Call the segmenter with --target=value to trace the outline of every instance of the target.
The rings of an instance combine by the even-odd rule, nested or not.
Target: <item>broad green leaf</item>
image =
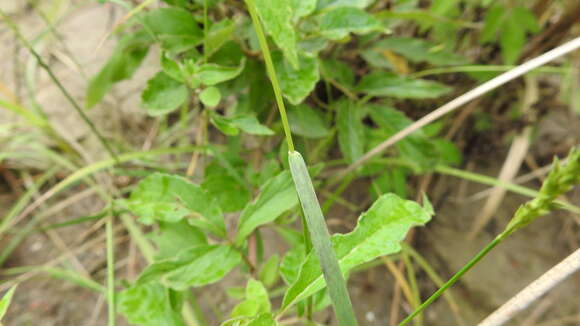
[[[171,290],[156,282],[145,284],[136,284],[125,290],[118,293],[117,302],[119,312],[132,324],[143,326],[184,326],[185,324],[181,317],[181,313],[182,300],[175,300],[176,296]]]
[[[265,31],[273,38],[276,44],[283,52],[286,59],[290,62],[293,67],[297,68],[299,64],[296,46],[297,38],[294,27],[292,24],[292,20],[294,16],[292,5],[294,4],[294,0],[255,0],[256,8],[259,16],[264,26]]]
[[[320,77],[319,76],[318,60],[316,58],[300,57],[300,65],[298,69],[296,69],[284,61],[280,52],[271,53],[277,75],[279,79],[281,88],[284,96],[288,99],[290,103],[297,105],[301,103],[310,93],[314,88]]]
[[[0,300],[0,322],[6,313],[11,302],[13,296],[15,292],[17,286],[12,286],[8,291]]]
[[[274,285],[279,279],[279,269],[280,259],[278,255],[274,254],[265,262],[260,270],[259,275],[259,280],[268,288]]]
[[[160,260],[175,257],[181,250],[201,245],[207,244],[207,240],[205,234],[199,229],[188,224],[186,221],[183,220],[175,223],[159,222],[159,231],[153,234],[152,239],[158,249],[155,259]]]
[[[127,202],[128,207],[135,215],[139,216],[139,220],[147,225],[156,220],[174,223],[186,218],[191,225],[210,231],[221,238],[226,236],[224,217],[216,200],[209,195],[200,187],[179,176],[160,173],[154,173],[140,182],[132,192]]]
[[[173,53],[182,52],[201,44],[203,37],[203,32],[191,13],[183,9],[173,7],[168,8],[161,8],[153,10],[142,15],[141,21],[144,25],[146,30],[154,35],[155,38],[160,41],[163,48]]]
[[[233,318],[222,323],[220,326],[276,326],[280,325],[276,322],[272,313],[264,313],[257,316],[251,317],[239,317]]]
[[[213,174],[207,175],[207,173],[201,186],[213,197],[216,198],[220,206],[224,212],[233,212],[241,210],[247,202],[249,202],[251,198],[249,191],[238,181],[234,178],[226,174]]]
[[[422,130],[418,130],[396,144],[397,148],[403,157],[427,170],[431,168],[436,164],[439,157],[436,146],[432,144],[430,139],[428,139]],[[406,117],[404,113],[388,106],[378,105],[368,105],[368,111],[373,121],[379,125],[380,129],[380,136],[378,141],[382,141],[386,138],[390,137],[401,130],[412,124],[412,120]]]
[[[401,55],[413,62],[427,62],[434,65],[459,65],[468,63],[468,60],[463,56],[447,51],[442,47],[422,39],[405,37],[392,37],[384,40],[380,41],[373,45],[373,49],[377,51],[388,50],[392,51]]]
[[[347,288],[345,280],[341,271],[335,251],[333,250],[331,240],[322,211],[320,206],[306,165],[300,153],[293,151],[288,154],[289,165],[302,208],[312,244],[313,250],[319,260],[315,262],[325,280],[328,288],[329,295],[332,301],[335,314],[340,325],[351,325],[356,326],[357,322]]]
[[[209,32],[204,43],[205,48],[204,49],[205,54],[209,57],[216,52],[228,41],[232,39],[235,29],[235,23],[231,20],[226,18],[218,22],[211,25],[209,29]]]
[[[350,7],[341,7],[323,13],[319,18],[319,31],[322,36],[332,40],[339,40],[347,36],[351,33],[360,34],[366,34],[375,31],[384,31],[384,27],[380,21],[368,13],[361,9]]]
[[[227,245],[203,245],[183,250],[174,258],[161,261],[152,264],[147,267],[140,276],[138,280],[138,284],[146,284],[157,280],[166,286],[179,291],[188,289],[190,287],[198,287],[216,282],[220,280],[241,262],[241,256],[239,252],[231,246]]]
[[[203,90],[199,95],[200,100],[205,106],[210,107],[214,107],[218,105],[221,100],[221,94],[218,88],[216,87],[211,86]]]
[[[365,148],[364,129],[361,118],[360,109],[354,102],[347,100],[342,100],[334,105],[337,111],[337,125],[339,146],[343,155],[347,161],[352,163],[362,156]]]
[[[236,238],[236,243],[240,243],[258,227],[262,225],[273,221],[284,212],[296,206],[298,201],[291,177],[289,171],[284,171],[271,179],[264,185],[255,201],[247,205],[242,212],[239,220],[238,231]]]
[[[378,257],[395,253],[401,250],[400,243],[405,237],[411,227],[427,223],[433,214],[431,206],[427,203],[424,208],[412,201],[402,199],[393,194],[387,194],[380,197],[366,212],[362,214],[354,230],[347,234],[333,234],[332,239],[333,248],[339,261],[341,270],[344,275],[353,268]],[[318,260],[315,255],[311,252],[302,264],[298,278],[288,289],[283,299],[282,310],[310,296],[326,286]]]
[[[316,9],[317,4],[317,0],[291,0],[292,6],[294,13],[293,17],[293,21],[296,22],[301,18],[307,16],[308,16],[313,13]]]
[[[495,6],[488,9],[484,21],[484,25],[479,39],[481,43],[491,42],[496,39],[496,35],[500,29],[506,16],[506,8],[502,6]]]
[[[502,26],[502,31],[500,35],[500,43],[502,54],[503,59],[505,64],[511,65],[516,63],[526,42],[525,29],[521,26],[520,22],[516,21],[512,15],[511,19],[507,19]]]
[[[364,8],[368,6],[373,2],[376,0],[318,0],[318,9],[326,9],[338,7],[349,7]]]
[[[364,76],[356,88],[358,91],[366,93],[373,96],[387,96],[399,98],[407,98],[416,99],[435,98],[447,93],[452,89],[437,82],[419,79],[414,79],[398,76],[392,73],[380,71]]]
[[[245,300],[236,306],[233,310],[231,314],[232,318],[240,317],[244,316],[249,317],[255,316],[259,314],[266,313],[270,312],[271,306],[269,299],[267,290],[262,283],[254,279],[250,279],[247,284],[245,294]]]
[[[186,100],[188,95],[188,91],[186,86],[172,78],[164,72],[159,72],[147,82],[147,86],[141,94],[142,105],[146,109],[148,114],[155,116],[166,114],[180,107]]]
[[[260,123],[257,118],[253,115],[243,115],[232,118],[232,122],[233,124],[243,131],[249,134],[258,135],[272,135],[275,133],[271,129]]]
[[[513,9],[512,18],[519,24],[524,27],[524,29],[534,34],[540,31],[541,27],[537,19],[532,11],[525,7],[517,7]]]
[[[220,83],[236,78],[243,71],[245,64],[246,60],[242,59],[239,65],[231,67],[229,66],[223,66],[211,63],[202,65],[195,73],[195,77],[193,78],[198,78],[204,85],[209,86],[213,86]]]
[[[332,80],[345,87],[350,88],[354,87],[355,79],[354,73],[352,70],[347,64],[342,61],[333,59],[326,60],[321,60],[321,70],[323,78]]]
[[[328,136],[329,132],[329,128],[323,117],[316,111],[306,104],[301,104],[294,107],[290,107],[287,113],[292,133],[307,138],[322,138]]]
[[[126,36],[120,40],[110,58],[106,64],[97,75],[92,78],[89,83],[85,101],[88,109],[100,102],[106,93],[110,90],[114,83],[130,78],[141,64],[147,54],[151,41],[145,32],[142,31]]]
[[[296,280],[300,271],[300,267],[306,256],[304,246],[301,244],[293,247],[291,250],[287,251],[283,259],[280,266],[280,273],[282,278],[287,285],[293,284]]]
[[[218,129],[226,135],[231,136],[235,136],[239,134],[239,130],[236,125],[232,121],[232,120],[214,111],[210,111],[210,122]]]

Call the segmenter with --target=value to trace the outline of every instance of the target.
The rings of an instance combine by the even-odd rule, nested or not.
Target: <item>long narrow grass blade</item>
[[[345,281],[341,272],[337,258],[331,244],[329,232],[326,227],[325,220],[317,198],[305,163],[300,153],[293,151],[289,153],[289,164],[292,175],[304,213],[310,234],[313,247],[318,257],[337,318],[341,326],[353,326],[357,324]]]

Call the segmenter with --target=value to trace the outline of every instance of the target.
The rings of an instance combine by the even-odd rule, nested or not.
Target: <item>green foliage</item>
[[[221,94],[218,88],[213,86],[205,89],[200,93],[199,97],[201,102],[205,105],[209,107],[215,107],[218,105],[221,100]]]
[[[223,215],[217,201],[213,198],[201,187],[188,181],[184,178],[178,176],[159,173],[154,173],[140,182],[132,192],[130,197],[126,202],[128,207],[143,223],[150,224],[157,220],[165,222],[174,223],[185,219],[192,225],[208,231],[219,237],[225,237],[226,233]]]
[[[288,171],[284,171],[271,179],[265,183],[256,199],[245,207],[240,216],[236,238],[236,242],[240,243],[258,227],[265,224],[273,221],[283,213],[288,210],[294,207],[298,202],[296,191],[293,186],[291,176]]]
[[[235,248],[229,245],[200,245],[187,249],[181,250],[172,258],[158,261],[148,266],[139,277],[138,284],[148,284],[152,282],[159,282],[165,286],[180,291],[185,290],[190,287],[197,287],[217,282],[227,274],[241,262],[241,255]]]
[[[338,259],[342,273],[346,275],[353,268],[380,256],[392,254],[401,250],[400,244],[411,227],[426,224],[434,213],[431,207],[427,202],[423,208],[413,201],[402,199],[393,194],[387,194],[382,196],[364,213],[360,217],[356,227],[353,231],[347,234],[336,234],[332,236],[332,245]],[[284,297],[283,307],[288,307],[310,296],[325,287],[325,282],[322,276],[322,272],[316,256],[310,253],[302,263],[297,279],[291,284]]]
[[[328,124],[321,115],[320,113],[311,107],[305,104],[301,104],[297,106],[289,108],[288,115],[291,130],[293,134],[307,138],[323,138],[329,135],[329,128]]]
[[[524,7],[507,8],[501,5],[495,5],[489,9],[485,18],[484,27],[480,36],[480,42],[485,43],[494,41],[499,34],[499,37],[503,60],[507,64],[513,64],[517,61],[526,42],[526,33],[539,33],[540,27],[534,14],[528,9]]]
[[[159,72],[147,82],[147,86],[143,92],[141,98],[143,107],[147,110],[148,114],[153,116],[162,115],[172,111],[182,105],[186,101],[188,93],[186,86],[172,78],[164,72]]]
[[[374,96],[386,96],[404,99],[421,99],[436,98],[448,93],[451,89],[439,83],[431,81],[398,76],[396,74],[388,72],[375,72],[368,75],[364,76],[357,86],[355,90]]]
[[[186,51],[200,44],[203,40],[203,32],[194,19],[193,15],[186,10],[174,7],[160,8],[143,14],[140,20],[144,26],[146,31],[151,34],[161,44],[162,48],[174,54]]]
[[[293,7],[294,1],[290,0],[253,0],[255,2],[258,14],[269,36],[270,34],[280,49],[282,49],[284,56],[291,64],[294,68],[298,68],[299,64],[298,53],[296,47],[297,37],[292,22],[293,16]]]
[[[373,44],[370,51],[379,52],[386,50],[389,50],[403,56],[412,62],[417,63],[426,62],[431,64],[444,66],[449,65],[460,65],[468,63],[467,59],[460,55],[451,52],[436,44],[419,38],[401,37],[390,37]]]
[[[349,162],[353,162],[360,158],[363,154],[364,147],[364,128],[362,122],[361,108],[351,101],[347,100],[343,100],[335,104],[335,107],[337,111],[337,118],[338,140],[341,151],[343,155]]]
[[[282,54],[279,52],[273,52],[272,57],[273,61],[284,97],[286,97],[290,103],[297,105],[301,103],[310,93],[314,88],[320,77],[319,72],[318,61],[314,58],[304,56],[300,58],[300,64],[298,68],[296,68],[284,61]]]
[[[16,286],[12,286],[8,291],[0,300],[0,322],[6,313],[11,302],[11,301],[16,289]]]
[[[126,36],[120,40],[112,55],[106,64],[97,75],[92,78],[88,86],[86,97],[86,106],[90,108],[99,103],[108,91],[110,90],[114,83],[130,78],[141,64],[148,52],[151,41],[150,37],[145,33],[141,31]]]
[[[125,316],[130,323],[142,326],[158,326],[162,325],[169,326],[185,326],[180,314],[182,303],[181,295],[157,282],[152,282],[147,284],[135,284],[119,293],[117,299],[118,308],[119,312]]]
[[[381,22],[363,10],[352,7],[341,7],[332,10],[326,11],[319,17],[319,32],[322,36],[331,40],[339,40],[349,35],[349,33],[366,34],[375,31],[384,31],[384,27],[382,26]]]

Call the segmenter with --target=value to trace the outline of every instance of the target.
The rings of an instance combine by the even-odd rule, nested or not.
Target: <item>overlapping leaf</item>
[[[363,78],[357,86],[356,90],[375,96],[388,96],[397,98],[422,99],[439,97],[449,92],[450,88],[439,83],[431,81],[398,76],[392,73],[378,71],[365,76]]]
[[[119,312],[126,317],[130,323],[142,326],[185,326],[180,314],[182,302],[181,298],[171,290],[156,282],[152,282],[147,284],[136,284],[118,294],[117,300]]]
[[[282,55],[278,52],[271,53],[277,75],[279,79],[281,88],[284,96],[288,99],[290,103],[297,105],[301,103],[310,93],[314,88],[320,77],[319,74],[318,59],[302,56],[300,58],[300,64],[299,68],[296,68],[284,61]]]
[[[342,271],[344,275],[353,268],[378,257],[398,252],[400,248],[400,244],[411,227],[424,224],[429,221],[433,213],[431,206],[427,203],[424,208],[412,201],[402,199],[393,194],[387,194],[380,197],[366,213],[362,214],[355,229],[349,234],[336,234],[332,236],[332,243]],[[297,280],[290,286],[285,295],[282,305],[283,309],[296,303],[324,288],[325,282],[316,256],[311,252],[306,258],[301,267]]]
[[[296,48],[297,37],[295,31],[292,21],[294,15],[293,10],[294,0],[254,0],[255,2],[258,13],[267,33],[272,36],[278,47],[283,51],[284,55],[294,68],[298,68],[298,54]]]

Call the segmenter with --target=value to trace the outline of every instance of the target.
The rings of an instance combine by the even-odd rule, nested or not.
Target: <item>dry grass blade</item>
[[[469,102],[506,83],[521,76],[530,71],[560,57],[580,48],[580,37],[578,37],[558,47],[520,65],[498,76],[449,102],[425,116],[411,125],[384,141],[368,152],[337,175],[337,179],[340,179],[375,156],[381,153],[388,148],[412,133]]]
[[[519,312],[527,308],[530,304],[578,270],[580,267],[580,249],[577,250],[540,277],[529,285],[480,323],[479,326],[498,326],[503,325],[507,322]]]
[[[344,279],[335,253],[333,249],[322,211],[315,193],[314,188],[304,161],[300,153],[293,151],[288,156],[290,168],[297,192],[300,200],[311,237],[313,247],[318,257],[337,318],[341,326],[355,326],[357,323]]]

